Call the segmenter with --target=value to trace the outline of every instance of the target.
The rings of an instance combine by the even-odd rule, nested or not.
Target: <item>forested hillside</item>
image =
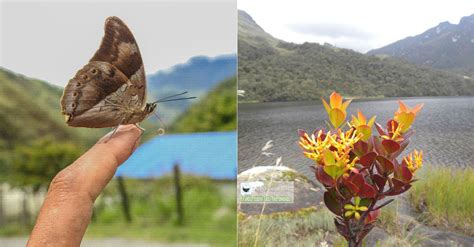
[[[0,68],[0,148],[11,148],[17,144],[23,144],[33,142],[37,139],[49,136],[57,140],[68,141],[72,141],[78,144],[91,144],[103,131],[72,128],[67,126],[64,121],[60,111],[60,98],[62,93],[62,89],[42,81],[28,78],[14,73],[10,71]]]
[[[313,43],[295,44],[276,39],[266,32],[244,11],[239,11],[239,32],[238,49],[239,61],[238,65],[239,81],[239,89],[244,90],[246,95],[240,101],[287,101],[310,100],[318,99],[336,89],[347,97],[378,97],[403,96],[467,95],[474,95],[474,80],[457,74],[427,67],[414,65],[398,59],[369,56],[351,50],[338,48],[328,45],[321,45]]]
[[[208,95],[201,99],[180,116],[173,125],[171,130],[175,132],[197,132],[220,131],[227,131],[236,130],[236,116],[237,112],[236,105],[236,77],[233,77],[222,82],[211,91]]]

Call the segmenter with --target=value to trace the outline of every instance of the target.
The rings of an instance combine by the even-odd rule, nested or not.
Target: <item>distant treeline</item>
[[[367,56],[350,50],[307,43],[300,45],[281,42],[275,47],[268,46],[256,47],[240,39],[239,44],[239,89],[245,90],[244,101],[279,101],[312,100],[336,90],[347,96],[361,97],[378,96],[425,96],[448,95],[474,95],[474,81],[452,73],[409,64],[396,59]]]
[[[365,55],[351,50],[339,48],[329,45],[321,45],[313,43],[295,44],[279,40],[266,33],[244,12],[240,10],[239,15],[238,67],[239,89],[245,90],[245,96],[241,101],[291,101],[319,99],[320,96],[329,95],[331,91],[336,90],[346,96],[361,97],[419,96],[458,95],[474,95],[474,80],[454,73],[411,64],[398,59]]]

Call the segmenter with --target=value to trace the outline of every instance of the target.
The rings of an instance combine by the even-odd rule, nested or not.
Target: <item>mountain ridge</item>
[[[237,67],[237,58],[235,54],[226,54],[213,57],[205,56],[198,56],[192,57],[185,63],[175,65],[165,70],[160,70],[152,74],[147,74],[147,83],[148,87],[147,92],[149,100],[156,100],[163,97],[188,91],[190,96],[203,97],[219,83],[224,80],[232,77],[236,75]],[[181,113],[185,111],[195,101],[178,101],[160,105],[160,115],[165,116],[166,119],[172,121]]]
[[[369,56],[352,50],[313,43],[296,44],[277,39],[267,33],[244,11],[240,10],[239,15],[238,63],[239,89],[245,91],[245,96],[240,101],[287,101],[316,100],[336,90],[347,96],[354,97],[426,96],[447,95],[474,95],[474,81],[453,73],[430,68],[426,66],[416,66],[395,58]]]
[[[379,48],[371,50],[366,53],[368,55],[396,57],[419,65],[424,65],[440,69],[448,70],[456,73],[460,73],[467,76],[474,76],[474,57],[471,55],[474,54],[474,14],[460,18],[459,24],[453,24],[447,21],[438,23],[438,25],[428,29],[422,33],[414,36],[410,36]]]
[[[44,81],[35,79],[19,74],[7,69],[0,67],[0,147],[10,148],[19,143],[27,143],[38,138],[42,138],[49,135],[56,139],[65,141],[73,139],[80,144],[89,145],[95,142],[96,138],[104,133],[100,130],[88,130],[77,128],[70,128],[64,121],[61,113],[59,100],[63,91],[59,86],[53,85]]]

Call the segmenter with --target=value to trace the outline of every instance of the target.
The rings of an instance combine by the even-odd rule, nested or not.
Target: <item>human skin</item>
[[[120,126],[110,139],[111,132],[101,139],[90,149],[73,163],[58,173],[52,181],[49,188],[36,222],[27,244],[28,247],[39,246],[79,246],[92,216],[94,202],[108,183],[111,181],[117,169],[133,152],[137,147],[140,141],[141,134],[141,130],[133,125],[128,125],[124,126]]]

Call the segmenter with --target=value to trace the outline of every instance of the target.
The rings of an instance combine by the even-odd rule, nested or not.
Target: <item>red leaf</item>
[[[380,165],[382,166],[385,173],[389,173],[393,171],[394,169],[394,165],[391,161],[386,158],[382,156],[377,156],[377,158],[376,158]]]
[[[373,138],[372,138],[375,151],[380,155],[385,155],[385,150],[382,145],[379,137],[373,136]]]
[[[400,145],[396,142],[392,140],[384,140],[383,139],[382,144],[385,150],[388,154],[391,154],[396,152],[400,149]]]
[[[398,126],[398,122],[392,119],[388,121],[386,126],[389,133],[393,133],[397,128]]]
[[[386,183],[387,179],[380,175],[379,174],[375,174],[373,177],[373,179],[379,189],[384,188]]]
[[[375,222],[378,217],[380,214],[380,209],[376,209],[378,210],[370,211],[366,219],[365,220],[365,224],[367,224]]]
[[[375,166],[376,168],[378,173],[380,174],[384,174],[385,172],[383,166],[382,168],[382,164],[381,166],[378,162],[374,164],[376,165]]]
[[[359,196],[362,198],[374,198],[376,196],[377,192],[374,187],[366,183],[363,187],[359,192]]]
[[[407,182],[411,181],[412,177],[413,177],[411,172],[406,166],[402,166],[401,170],[402,172],[402,177],[403,181]]]
[[[320,183],[321,182],[324,185],[329,187],[333,187],[335,186],[335,182],[334,179],[325,172],[322,166],[318,166],[318,168],[316,168],[316,174],[315,172],[316,177]]]
[[[337,200],[335,195],[333,191],[326,191],[324,194],[324,200],[325,204],[330,211],[337,215],[341,215],[342,211],[341,206]]]
[[[406,185],[408,184],[398,179],[394,178],[393,177],[392,181],[395,189],[398,189]]]
[[[298,133],[300,137],[304,137],[307,132],[303,130],[299,129],[298,132]]]
[[[364,187],[362,186],[366,183],[364,178],[362,174],[355,174],[357,175],[353,175],[351,181],[352,179],[352,181],[357,187],[362,188]]]
[[[324,128],[322,129],[317,129],[313,131],[315,132],[311,133],[316,136],[318,136],[318,134],[321,130],[322,134],[321,132],[321,138],[324,139],[325,139],[326,136]]]
[[[369,148],[368,145],[369,147],[368,143],[361,140],[360,140],[354,144],[353,152],[359,157],[361,157],[367,153]]]
[[[374,161],[377,155],[375,152],[371,152],[366,154],[360,158],[359,163],[366,167],[368,167],[373,164]]]
[[[400,155],[400,153],[401,153],[405,150],[409,143],[409,140],[408,139],[404,139],[403,141],[399,143],[400,145],[400,149],[396,152],[393,154],[392,153],[392,157],[396,157]]]
[[[354,194],[355,194],[356,196],[359,191],[359,187],[350,181],[346,181],[345,183],[344,181],[344,185]]]
[[[393,188],[385,193],[385,195],[390,196],[398,195],[405,192],[406,191],[411,188],[411,184],[407,184],[407,185],[399,189],[397,189]]]
[[[376,123],[375,124],[376,128],[380,136],[385,135],[386,135],[385,130],[384,132],[383,128],[380,124]]]

